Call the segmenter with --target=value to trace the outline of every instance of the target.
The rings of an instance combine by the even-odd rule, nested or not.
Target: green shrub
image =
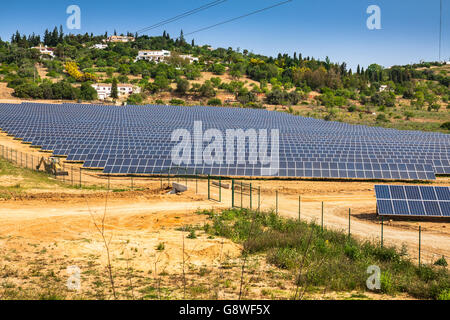
[[[450,300],[450,289],[446,289],[448,290],[442,290],[444,291],[440,292],[437,298],[437,300],[446,300],[446,301]]]
[[[394,292],[394,286],[392,277],[390,273],[388,272],[382,272],[380,277],[381,287],[381,292],[388,294],[393,294]]]
[[[189,239],[196,239],[197,237],[196,233],[194,229],[191,229],[189,235],[186,237]]]
[[[174,99],[176,98],[172,99],[169,102],[170,105],[181,106],[185,105],[185,101],[180,99]]]
[[[447,267],[448,264],[444,256],[443,256],[437,260],[434,264],[436,266],[440,266]]]
[[[212,106],[220,106],[222,105],[222,101],[218,98],[213,98],[209,100],[208,99],[207,105]]]
[[[443,123],[440,127],[447,130],[450,130],[450,121]]]

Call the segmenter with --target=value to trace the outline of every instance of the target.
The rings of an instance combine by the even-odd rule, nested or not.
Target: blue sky
[[[197,44],[210,44],[214,47],[228,47],[239,48],[267,55],[276,55],[280,52],[291,54],[295,51],[307,56],[323,59],[328,55],[333,62],[345,62],[354,69],[357,64],[366,66],[372,63],[377,63],[387,67],[396,64],[405,64],[422,61],[438,61],[439,17],[439,0],[369,0],[294,0],[288,4],[227,24],[187,37],[189,41],[194,37]],[[0,37],[4,40],[9,40],[11,35],[18,29],[21,33],[29,34],[34,32],[42,35],[46,28],[51,29],[62,24],[65,32],[103,34],[106,30],[111,34],[115,29],[120,33],[133,32],[213,1],[211,0],[167,0],[163,1],[141,0],[116,1],[112,0],[55,0],[27,1],[23,0],[5,2],[0,13]],[[230,0],[215,7],[151,31],[148,35],[160,35],[165,29],[173,36],[178,36],[181,28],[186,33],[280,2],[281,0]],[[442,58],[449,60],[450,56],[450,0],[443,0],[444,14]],[[67,17],[66,8],[74,3],[81,8],[81,30],[67,31],[66,23]],[[378,5],[381,9],[381,30],[367,30],[366,21],[369,16],[366,12],[368,5]]]

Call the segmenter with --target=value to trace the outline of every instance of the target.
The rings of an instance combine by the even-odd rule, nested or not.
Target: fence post
[[[419,268],[421,265],[421,227],[419,224]]]
[[[240,194],[241,210],[243,207],[243,196],[242,198],[243,194],[243,184],[241,180],[240,185]]]
[[[198,192],[198,177],[196,173],[195,177],[196,185],[196,195]]]
[[[108,175],[108,192],[110,189],[110,175]]]
[[[348,236],[350,239],[351,233],[351,208],[349,208],[349,214],[348,229]]]
[[[234,190],[235,192],[234,188],[235,190],[235,181],[236,180],[232,179],[231,189],[232,193],[231,202],[232,200],[232,208],[236,207],[235,206],[235,195]]]
[[[71,165],[71,183],[73,187],[74,181],[73,166],[72,167]]]
[[[252,211],[252,183],[250,183],[250,208]]]
[[[261,202],[261,186],[259,186],[258,189],[258,212],[260,212],[261,208],[260,206]]]
[[[298,209],[298,220],[301,221],[301,197],[299,194]]]
[[[219,177],[219,202],[221,202],[221,188],[222,190],[221,183],[221,177]]]
[[[324,227],[324,203],[322,200],[321,211],[321,229],[323,233]]]
[[[276,190],[276,213],[278,216],[278,190]]]
[[[133,192],[134,188],[133,182],[133,178],[131,175],[131,189]]]
[[[208,175],[208,200],[210,200],[210,175]]]
[[[162,179],[162,174],[160,177],[160,188],[162,191],[163,186]]]
[[[82,170],[81,166],[79,171],[80,185],[80,189],[82,186]]]
[[[384,220],[382,216],[381,219],[381,246],[383,249],[383,237],[384,235],[383,236],[384,229],[383,231],[384,227]]]

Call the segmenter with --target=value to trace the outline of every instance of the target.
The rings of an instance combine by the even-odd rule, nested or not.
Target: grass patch
[[[273,212],[259,212],[243,209],[229,209],[217,214],[208,210],[199,212],[210,216],[211,225],[207,230],[211,235],[225,237],[243,245],[245,251],[251,254],[265,253],[268,262],[282,269],[288,270],[296,274],[301,264],[306,271],[295,280],[313,287],[325,287],[335,291],[366,291],[367,268],[372,265],[378,265],[381,270],[381,292],[393,295],[400,292],[407,293],[417,298],[426,299],[436,299],[446,297],[450,289],[450,276],[447,267],[428,265],[416,266],[408,257],[405,250],[392,247],[381,247],[377,244],[367,241],[359,241],[350,237],[344,232],[323,229],[318,225],[280,217]]]
[[[68,180],[64,182],[56,179],[52,176],[42,171],[36,171],[29,169],[19,167],[8,161],[0,157],[0,178],[3,176],[10,176],[16,178],[17,180],[14,185],[8,186],[0,186],[0,198],[9,199],[22,196],[28,191],[32,189],[48,189],[54,187],[58,187],[68,189],[96,191],[105,191],[109,189],[105,186],[97,185],[84,185],[80,186],[75,180],[73,186]],[[112,192],[117,193],[130,191],[132,189],[113,189]],[[141,191],[145,189],[134,188],[135,191]]]

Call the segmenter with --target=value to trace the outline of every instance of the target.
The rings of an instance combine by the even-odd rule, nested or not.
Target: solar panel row
[[[171,138],[172,131],[181,128],[192,130],[194,121],[202,121],[204,131],[213,128],[225,133],[229,129],[279,130],[279,159],[274,176],[289,177],[426,180],[435,179],[435,174],[450,173],[450,138],[446,134],[414,131],[400,131],[375,127],[359,126],[295,116],[284,113],[250,109],[197,107],[153,106],[131,106],[123,107],[71,104],[53,105],[24,103],[19,105],[13,104],[0,104],[0,128],[18,138],[73,161],[83,161],[86,168],[104,168],[104,173],[133,174],[156,174],[168,171],[175,167],[171,161],[171,151],[176,144]],[[250,142],[246,141],[240,150],[235,149],[235,156],[239,151],[245,154],[246,165],[225,165],[218,163],[207,165],[185,164],[186,171],[206,174],[258,176],[264,166],[260,164],[250,164],[248,158],[258,156],[251,151]],[[202,146],[206,147],[208,142],[202,140]],[[272,147],[269,140],[269,154]]]
[[[379,215],[415,216],[446,217],[450,217],[450,188],[438,186],[413,186],[381,185],[376,185],[375,190],[377,201],[377,210]]]

